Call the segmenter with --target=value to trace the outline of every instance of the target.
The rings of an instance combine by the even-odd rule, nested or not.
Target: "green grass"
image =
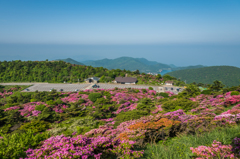
[[[222,142],[224,144],[231,144],[232,140],[236,137],[240,137],[240,126],[235,126],[235,127],[216,129],[210,132],[199,135],[186,135],[178,137],[173,138],[165,142],[160,142],[156,144],[150,145],[147,146],[144,154],[144,158],[149,159],[190,159],[193,155],[190,149],[190,147],[197,147],[201,145],[208,146],[210,146],[213,142],[215,140]]]

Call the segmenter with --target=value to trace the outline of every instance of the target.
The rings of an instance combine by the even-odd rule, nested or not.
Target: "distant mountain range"
[[[148,61],[147,59],[143,58],[122,57],[121,57],[120,58],[112,59],[105,59],[93,61],[92,60],[88,61],[82,61],[85,65],[90,66],[90,65],[94,67],[103,67],[109,69],[123,69],[133,71],[138,70],[141,72],[142,72],[149,73],[147,72],[156,73],[160,73],[161,70],[170,70],[175,71],[173,70],[190,69],[187,67],[178,67],[172,64],[170,65],[161,63],[154,61]],[[206,66],[198,65],[196,66],[190,66],[190,68],[201,68]]]
[[[83,63],[76,61],[70,58],[66,58],[68,59],[58,59],[54,61],[64,61],[68,63],[80,65],[85,65]]]
[[[122,57],[119,58],[114,59],[110,59],[94,60],[83,61],[78,65],[84,65],[96,67],[103,67],[109,69],[119,69],[123,70],[123,69],[132,71],[139,70],[140,72],[149,73],[149,72],[154,73],[159,73],[164,70],[168,70],[172,71],[186,69],[197,68],[201,68],[206,66],[199,65],[195,66],[183,67],[178,67],[172,64],[169,64],[171,65],[161,63],[154,61],[148,61],[147,59],[143,58]],[[73,64],[77,64],[80,63],[70,58],[66,59],[60,59],[63,61],[68,62]]]
[[[218,80],[220,81],[227,86],[231,87],[232,86],[236,86],[240,85],[240,68],[231,66],[210,66],[212,67],[198,68],[192,69],[180,70],[168,73],[169,75],[180,79],[184,81],[185,79],[188,84],[194,82],[207,84],[211,84],[214,82],[212,81]]]

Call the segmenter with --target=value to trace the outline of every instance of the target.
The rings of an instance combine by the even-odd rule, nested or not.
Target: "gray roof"
[[[116,76],[115,81],[120,82],[130,83],[137,82],[137,78],[127,77],[117,77]]]

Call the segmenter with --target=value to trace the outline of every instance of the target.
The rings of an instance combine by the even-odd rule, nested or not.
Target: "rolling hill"
[[[58,59],[54,61],[62,61],[67,62],[72,64],[83,65],[85,65],[83,63],[76,61],[70,58],[66,58],[68,59]]]
[[[111,59],[105,59],[93,61],[87,61],[83,64],[95,67],[103,67],[109,69],[124,69],[132,71],[137,70],[138,70],[141,72],[159,72],[159,69],[171,69],[171,66],[153,61],[148,61],[147,59],[141,58],[123,57],[119,57],[121,58]]]
[[[188,82],[186,83],[198,82],[196,83],[212,84],[214,80],[218,80],[220,81],[227,86],[235,86],[240,85],[240,68],[231,66],[213,66],[209,67],[199,68],[193,69],[181,70],[175,71],[168,73],[169,75],[174,77],[179,78],[182,80],[186,80]]]

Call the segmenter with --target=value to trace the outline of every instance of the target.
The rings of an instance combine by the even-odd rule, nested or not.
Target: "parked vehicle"
[[[60,89],[61,93],[63,90],[64,89]]]
[[[94,88],[99,88],[100,86],[95,84],[91,87]]]
[[[25,89],[25,91],[29,91],[29,89]]]

